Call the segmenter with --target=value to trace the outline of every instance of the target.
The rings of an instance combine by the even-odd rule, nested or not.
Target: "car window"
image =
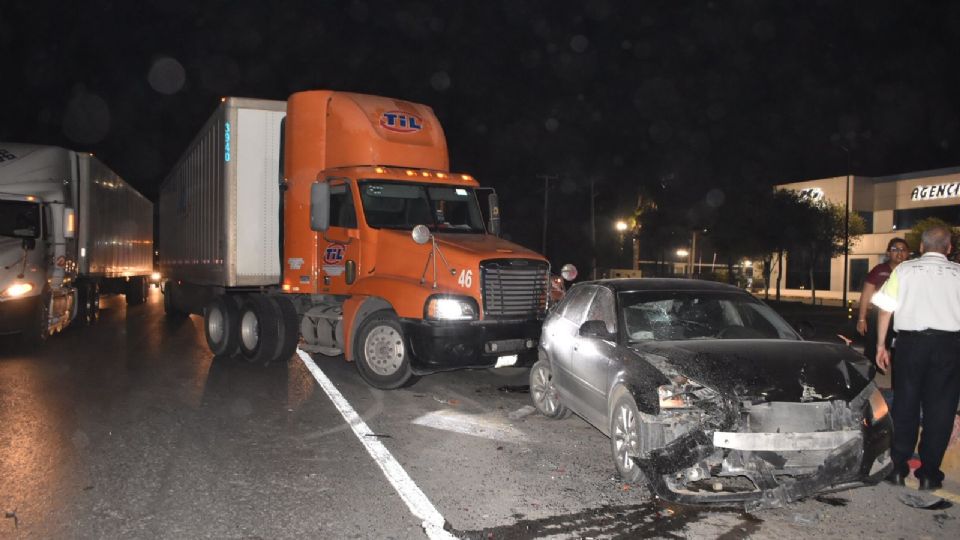
[[[745,294],[713,291],[643,291],[620,293],[620,303],[627,339],[631,341],[664,340],[716,339],[800,339],[785,321],[766,305]]]
[[[585,312],[595,291],[595,287],[581,285],[572,289],[565,297],[562,305],[558,308],[562,317],[578,325],[582,323]]]
[[[593,299],[584,321],[595,320],[602,320],[606,325],[608,333],[616,333],[616,323],[615,302],[614,297],[611,291],[603,287],[599,287],[596,294]]]

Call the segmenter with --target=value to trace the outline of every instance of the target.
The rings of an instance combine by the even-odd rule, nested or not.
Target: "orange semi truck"
[[[208,344],[215,355],[241,354],[252,361],[288,360],[298,342],[305,351],[355,361],[360,375],[372,386],[390,390],[410,383],[416,376],[444,370],[531,364],[536,358],[541,325],[547,306],[550,266],[541,255],[499,238],[499,211],[494,190],[481,187],[471,175],[450,172],[445,136],[431,108],[398,99],[332,91],[309,91],[292,94],[287,102],[226,98],[162,185],[160,200],[160,256],[167,314],[202,314]]]

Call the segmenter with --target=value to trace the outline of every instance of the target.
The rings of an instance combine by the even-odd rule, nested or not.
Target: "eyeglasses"
[[[887,251],[894,252],[908,252],[908,248],[892,247]]]

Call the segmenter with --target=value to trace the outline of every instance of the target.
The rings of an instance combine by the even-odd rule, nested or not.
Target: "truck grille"
[[[546,312],[546,291],[549,265],[545,262],[525,259],[499,259],[495,260],[482,261],[480,265],[484,318],[541,318]]]

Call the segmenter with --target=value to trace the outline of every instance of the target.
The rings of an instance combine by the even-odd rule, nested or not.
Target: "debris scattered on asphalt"
[[[933,509],[938,508],[944,503],[944,499],[932,494],[916,491],[905,491],[898,496],[901,502],[906,505],[914,508],[929,509]]]
[[[14,523],[15,529],[18,529],[18,517],[16,513],[16,509],[13,511],[6,511],[5,514],[5,518],[8,519],[13,519]]]
[[[508,413],[508,418],[512,420],[518,420],[525,417],[530,415],[536,412],[535,406],[527,405],[520,408],[515,411]]]
[[[822,515],[818,512],[816,513],[808,514],[800,513],[794,514],[793,518],[793,522],[797,524],[804,525],[814,525],[818,523],[822,519]]]
[[[392,438],[392,436],[387,434],[371,433],[369,433],[364,435],[367,437],[376,438]]]
[[[433,396],[433,398],[436,402],[449,405],[456,406],[460,404],[459,400],[455,399],[443,399],[437,396]]]
[[[498,388],[499,392],[510,393],[529,393],[530,389],[529,385],[505,385]]]

